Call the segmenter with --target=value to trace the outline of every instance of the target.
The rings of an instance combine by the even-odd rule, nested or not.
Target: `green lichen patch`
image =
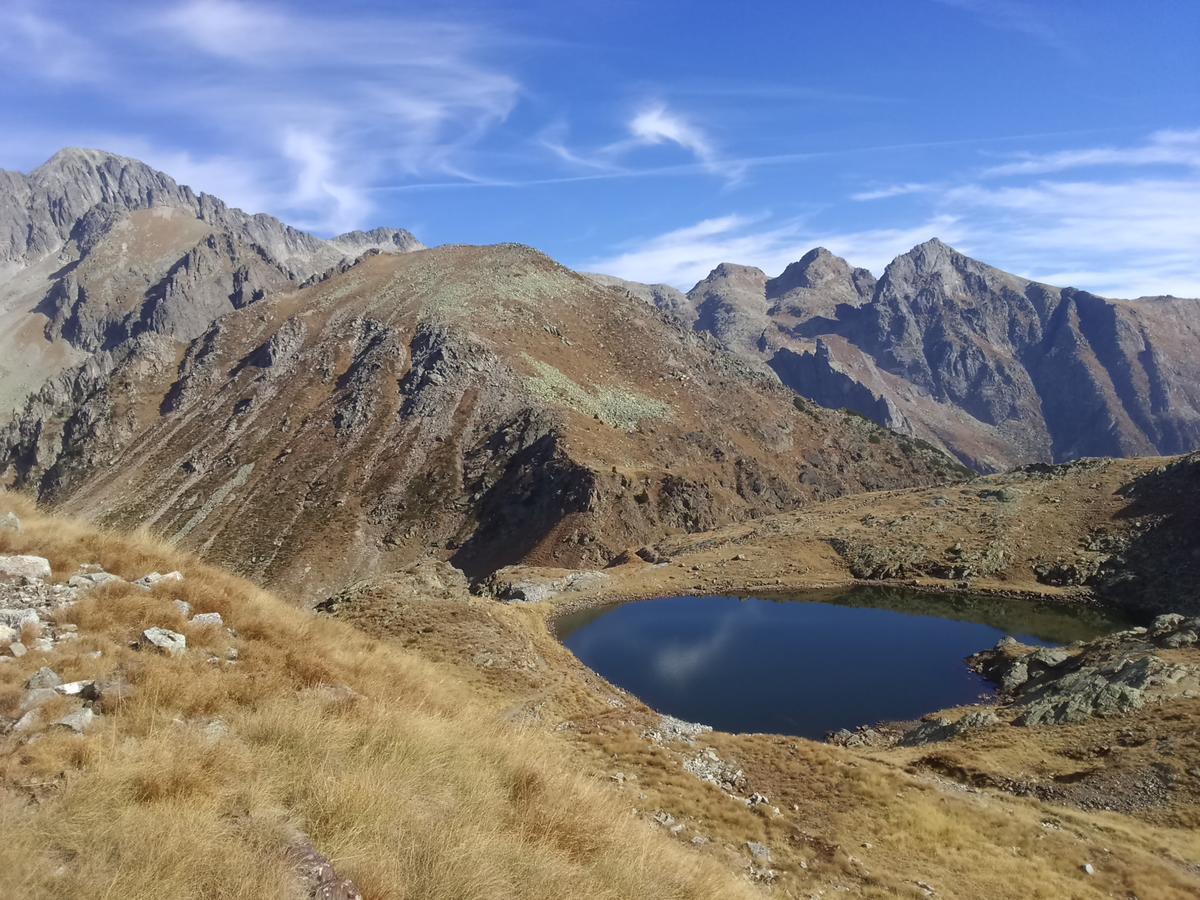
[[[635,429],[641,421],[648,419],[660,419],[668,417],[671,408],[663,402],[623,388],[598,386],[590,390],[576,383],[555,367],[522,353],[525,361],[537,374],[525,377],[526,386],[534,396],[550,404],[566,407],[599,420],[612,427],[627,431]]]

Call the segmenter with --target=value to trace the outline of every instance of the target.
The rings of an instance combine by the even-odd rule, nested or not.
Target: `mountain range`
[[[44,501],[124,526],[145,525],[261,581],[316,591],[332,589],[362,568],[387,569],[433,553],[477,577],[517,561],[573,566],[603,565],[629,548],[678,531],[694,531],[851,492],[938,482],[958,476],[961,468],[937,449],[854,416],[804,401],[764,372],[635,298],[600,286],[530,249],[515,245],[424,249],[405,231],[378,231],[321,241],[265,216],[248,216],[132,160],[88,151],[65,151],[29,176],[5,175],[6,306],[12,368],[2,374],[10,397],[41,379],[0,433],[0,467],[6,484],[33,491]]]
[[[594,275],[599,282],[647,300],[694,330],[714,335],[726,349],[773,372],[782,383],[822,406],[851,409],[893,430],[924,439],[979,471],[997,471],[1028,463],[1060,462],[1088,456],[1127,456],[1182,453],[1200,445],[1200,301],[1170,297],[1112,300],[1082,291],[1037,283],[983,264],[933,238],[893,260],[879,278],[818,247],[773,278],[755,267],[723,263],[685,294],[666,285],[647,285]]]

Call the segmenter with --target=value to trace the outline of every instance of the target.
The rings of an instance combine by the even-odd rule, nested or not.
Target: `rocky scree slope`
[[[355,232],[326,241],[293,228],[267,215],[249,215],[208,194],[198,193],[138,161],[95,150],[63,150],[29,175],[0,170],[0,414],[7,414],[46,379],[99,351],[117,351],[141,334],[156,334],[187,342],[198,336],[221,314],[256,302],[271,292],[292,286],[371,250],[406,251],[421,246],[407,231],[391,229]]]
[[[1036,283],[974,261],[934,238],[895,259],[879,279],[818,247],[773,279],[754,267],[721,264],[687,294],[688,309],[675,297],[628,284],[624,288],[671,311],[697,329],[712,333],[729,349],[772,369],[783,383],[823,406],[852,409],[882,424],[946,448],[975,470],[994,471],[1034,462],[1059,462],[1087,456],[1132,456],[1188,452],[1200,446],[1200,301],[1169,297],[1111,300],[1081,291]]]
[[[221,317],[188,343],[147,331],[134,339],[122,355],[94,356],[37,393],[0,436],[0,467],[8,484],[35,491],[43,500],[124,525],[142,524],[265,582],[326,594],[364,569],[396,567],[433,552],[477,577],[517,560],[571,566],[602,565],[627,547],[674,532],[693,531],[854,491],[940,482],[961,476],[959,467],[939,451],[855,417],[811,405],[641,301],[616,295],[527,248],[505,245],[370,255],[300,289],[283,290]]]

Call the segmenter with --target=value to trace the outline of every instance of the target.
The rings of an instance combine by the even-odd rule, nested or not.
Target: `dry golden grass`
[[[49,557],[59,578],[92,561],[125,578],[180,568],[187,580],[146,593],[124,586],[99,589],[66,612],[60,622],[78,625],[79,639],[0,665],[0,715],[14,715],[24,681],[41,665],[51,665],[65,679],[124,677],[135,689],[131,697],[106,709],[86,736],[48,730],[33,740],[11,733],[0,740],[0,876],[6,897],[295,897],[298,887],[286,848],[304,834],[371,898],[723,898],[754,894],[745,880],[653,832],[610,794],[566,767],[561,744],[501,722],[445,670],[335,621],[318,619],[234,577],[210,568],[144,535],[122,536],[40,514],[21,498],[0,495],[0,512],[15,508],[25,525],[21,533],[0,533],[0,552],[27,552]],[[190,649],[179,659],[134,650],[129,642],[151,624],[183,631]],[[187,600],[197,612],[218,611],[235,633],[187,625],[174,606],[175,598]],[[231,646],[239,651],[237,662],[222,661]]]

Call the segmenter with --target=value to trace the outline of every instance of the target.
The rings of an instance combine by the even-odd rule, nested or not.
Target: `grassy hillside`
[[[91,563],[131,581],[153,571],[180,570],[183,582],[161,582],[148,592],[122,581],[91,590],[50,616],[45,633],[58,636],[51,649],[0,662],[0,712],[7,732],[0,737],[0,867],[9,897],[301,897],[314,894],[317,879],[302,877],[320,853],[367,898],[737,897],[753,890],[736,876],[653,832],[603,791],[570,771],[554,738],[520,731],[477,703],[447,671],[335,621],[324,620],[145,536],[120,536],[38,513],[19,497],[0,495],[0,514],[15,509],[23,528],[0,532],[0,554],[33,554],[49,558],[57,583]],[[82,734],[60,726],[14,726],[28,697],[26,682],[46,665],[68,682],[86,679],[110,683],[95,706],[100,713]],[[186,635],[187,649],[176,657],[130,646],[144,630],[155,625]],[[40,721],[52,722],[80,701],[59,696],[43,706]],[[190,603],[194,613],[220,612],[222,626],[190,623],[175,601]],[[35,646],[38,628],[25,625],[22,640]]]

